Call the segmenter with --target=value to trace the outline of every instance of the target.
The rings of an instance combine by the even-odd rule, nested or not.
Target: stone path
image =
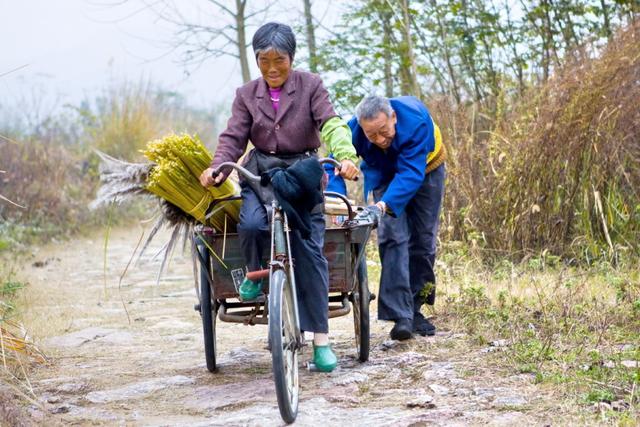
[[[205,367],[200,317],[192,308],[196,300],[189,257],[175,256],[161,284],[154,281],[160,263],[148,257],[128,272],[118,293],[118,282],[140,235],[135,229],[114,231],[109,241],[105,284],[104,240],[100,237],[52,245],[39,250],[22,273],[30,284],[23,295],[24,321],[51,362],[34,369],[30,379],[43,406],[29,408],[34,420],[50,425],[131,425],[248,426],[281,425],[272,378],[269,352],[265,350],[267,331],[266,326],[248,326],[217,322],[219,372],[211,375]],[[548,421],[532,408],[548,397],[535,387],[529,375],[512,375],[487,368],[491,352],[468,348],[465,335],[444,331],[431,338],[419,338],[403,343],[388,340],[388,324],[372,320],[372,348],[370,361],[362,364],[355,360],[352,317],[331,320],[332,340],[340,360],[338,369],[329,375],[301,370],[301,400],[296,425],[352,426],[485,425],[545,425]],[[156,251],[167,236],[162,236],[155,241]],[[311,358],[307,350],[302,360]],[[122,303],[129,312],[130,324]]]

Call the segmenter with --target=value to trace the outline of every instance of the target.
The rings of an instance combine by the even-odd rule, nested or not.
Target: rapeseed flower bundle
[[[235,227],[239,218],[240,200],[219,202],[209,219],[205,219],[206,213],[209,207],[214,201],[228,198],[239,194],[239,186],[235,181],[228,179],[219,187],[203,188],[199,181],[200,173],[207,168],[212,160],[212,156],[197,136],[171,134],[163,138],[149,142],[143,153],[147,158],[155,163],[149,175],[146,186],[147,190],[171,203],[200,222],[211,226],[220,231],[225,231],[225,223],[227,219],[231,220],[227,226]]]

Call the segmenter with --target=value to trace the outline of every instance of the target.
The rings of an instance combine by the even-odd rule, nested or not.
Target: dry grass
[[[484,255],[495,259],[505,255],[519,258],[539,254],[545,250],[568,259],[575,258],[590,262],[596,259],[615,259],[640,252],[637,243],[640,239],[640,196],[637,191],[640,181],[640,111],[637,107],[640,91],[637,82],[640,76],[640,23],[620,33],[598,57],[567,65],[544,86],[533,90],[509,109],[506,100],[500,100],[497,119],[492,121],[472,106],[454,111],[444,102],[435,102],[431,110],[443,126],[451,151],[443,230],[446,240],[462,240],[488,250]]]
[[[32,365],[46,362],[46,357],[35,345],[22,324],[17,320],[13,301],[18,290],[22,288],[23,284],[15,280],[13,274],[4,270],[4,267],[0,272],[0,421],[1,425],[24,425],[20,420],[24,417],[17,405],[18,400],[22,400],[38,406],[37,397],[34,392],[29,379],[29,372]]]
[[[2,177],[4,184],[3,195],[18,204],[25,207],[25,209],[9,204],[0,204],[0,215],[18,223],[30,223],[38,225],[48,223],[60,224],[80,215],[85,199],[78,197],[79,193],[91,191],[90,183],[83,183],[83,173],[78,165],[82,162],[64,146],[56,144],[44,144],[39,141],[29,139],[17,144],[8,144],[0,145],[3,168],[7,171]]]
[[[74,116],[64,112],[48,117],[28,128],[16,125],[8,129],[0,129],[0,170],[1,196],[24,207],[20,207],[0,199],[0,249],[15,249],[31,243],[72,234],[92,226],[148,215],[148,206],[134,206],[126,210],[120,210],[110,219],[103,210],[93,214],[87,207],[98,186],[98,157],[92,151],[96,148],[122,159],[142,158],[140,151],[148,141],[170,132],[186,130],[199,133],[209,142],[215,138],[217,122],[213,114],[189,108],[181,98],[163,91],[149,83],[142,82],[137,84],[124,83],[107,89],[93,100],[88,100],[79,107],[72,109]]]

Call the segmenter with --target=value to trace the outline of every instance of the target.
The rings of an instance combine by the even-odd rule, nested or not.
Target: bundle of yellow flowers
[[[152,193],[168,201],[203,224],[209,225],[220,231],[224,231],[226,223],[229,219],[233,228],[239,219],[240,200],[228,201],[219,201],[230,197],[239,195],[240,191],[238,184],[229,178],[219,187],[204,188],[200,183],[199,176],[210,164],[212,157],[197,135],[193,136],[186,134],[177,135],[172,134],[160,139],[149,142],[143,153],[148,159],[155,163],[147,181],[146,189]],[[215,201],[217,201],[209,219],[205,219],[208,208]]]

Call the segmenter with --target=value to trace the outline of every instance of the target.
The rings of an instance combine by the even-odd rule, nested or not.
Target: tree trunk
[[[604,0],[600,0],[603,18],[603,22],[605,34],[608,38],[611,37],[612,32],[611,29],[609,14],[607,6]]]
[[[464,25],[464,32],[466,36],[462,41],[462,45],[460,55],[471,77],[474,94],[474,99],[479,102],[485,97],[480,85],[478,73],[476,66],[476,55],[475,46],[476,42],[472,30],[469,25],[467,15],[468,5],[466,0],[462,0],[462,21]]]
[[[444,58],[447,66],[447,70],[449,77],[451,91],[457,105],[461,104],[461,97],[456,75],[454,70],[448,45],[447,46],[445,29],[441,19],[437,4],[435,0],[431,0],[431,5],[435,13],[439,30],[440,42],[442,46]]]
[[[421,99],[421,91],[417,79],[417,75],[418,77],[416,62],[413,47],[413,43],[411,33],[411,22],[409,12],[408,0],[402,0],[401,3],[403,15],[403,37],[406,48],[406,58],[408,62],[409,69],[407,70],[407,89],[409,89],[411,94]]]
[[[245,16],[245,12],[246,0],[236,0],[236,10],[237,12],[235,16],[236,20],[236,28],[237,38],[238,56],[240,61],[242,77],[244,83],[250,82],[251,78],[247,53],[246,33]]]
[[[311,0],[303,0],[304,6],[305,27],[306,31],[306,36],[309,54],[309,68],[312,73],[317,73],[317,68],[318,60],[317,55],[315,35],[313,23],[313,18],[311,8]]]
[[[387,12],[382,12],[381,17],[383,29],[383,51],[385,92],[385,96],[389,98],[394,96],[394,85],[392,71],[392,58],[390,46],[391,42],[391,34],[392,30],[391,23],[391,14]]]
[[[553,56],[555,65],[558,65],[560,61],[558,54],[554,36],[554,25],[553,27],[550,11],[552,7],[551,0],[543,0],[544,23],[543,25],[546,41],[546,46],[547,52],[546,56],[548,64],[547,65],[547,69],[545,81],[547,80],[550,74],[550,69],[552,54]]]

